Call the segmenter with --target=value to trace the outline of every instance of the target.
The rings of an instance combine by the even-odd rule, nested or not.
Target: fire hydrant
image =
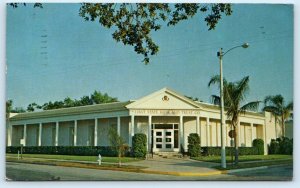
[[[98,157],[98,161],[97,159],[98,162],[98,165],[101,165],[102,159],[101,155],[99,153]]]

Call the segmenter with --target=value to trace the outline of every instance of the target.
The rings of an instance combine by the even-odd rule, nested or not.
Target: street
[[[6,175],[9,180],[20,181],[44,181],[51,180],[56,181],[77,180],[91,180],[95,181],[100,180],[106,181],[113,180],[123,181],[122,180],[130,181],[153,180],[161,181],[176,180],[220,180],[224,181],[231,180],[272,180],[276,181],[283,180],[291,180],[293,173],[293,166],[282,166],[272,167],[265,169],[243,172],[229,174],[209,176],[203,176],[199,177],[195,176],[179,176],[165,175],[151,174],[139,173],[125,172],[106,170],[101,170],[67,167],[55,166],[41,165],[20,163],[16,163],[6,162]]]

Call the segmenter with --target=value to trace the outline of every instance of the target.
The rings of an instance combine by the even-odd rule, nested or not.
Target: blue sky
[[[207,84],[211,76],[219,73],[219,66],[216,54],[221,47],[225,50],[245,42],[251,44],[248,49],[237,48],[224,56],[224,75],[228,81],[236,81],[245,76],[250,75],[250,91],[246,101],[261,100],[267,95],[281,94],[290,102],[293,97],[293,7],[289,5],[277,5],[233,4],[233,15],[222,18],[214,31],[208,31],[202,15],[196,16],[192,19],[182,22],[174,27],[163,27],[160,31],[153,33],[153,39],[160,47],[160,53],[152,58],[149,65],[144,65],[141,61],[143,57],[135,53],[132,47],[126,46],[113,40],[110,34],[114,31],[102,27],[96,22],[86,22],[78,16],[79,4],[44,4],[44,9],[34,8],[28,6],[15,9],[8,7],[7,12],[7,79],[7,91],[6,98],[14,100],[14,106],[26,107],[30,103],[34,102],[41,104],[50,101],[61,100],[68,96],[77,99],[84,95],[88,95],[95,90],[106,92],[122,101],[139,98],[164,87],[168,87],[182,94],[199,98],[208,103],[211,94],[217,94],[217,88],[208,88]]]

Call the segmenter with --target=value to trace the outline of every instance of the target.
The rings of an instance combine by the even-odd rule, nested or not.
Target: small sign
[[[20,144],[24,146],[25,144],[25,139],[20,139]]]

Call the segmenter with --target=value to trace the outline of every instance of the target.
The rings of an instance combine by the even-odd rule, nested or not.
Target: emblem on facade
[[[169,101],[168,95],[167,97],[166,95],[161,99],[164,101]]]

